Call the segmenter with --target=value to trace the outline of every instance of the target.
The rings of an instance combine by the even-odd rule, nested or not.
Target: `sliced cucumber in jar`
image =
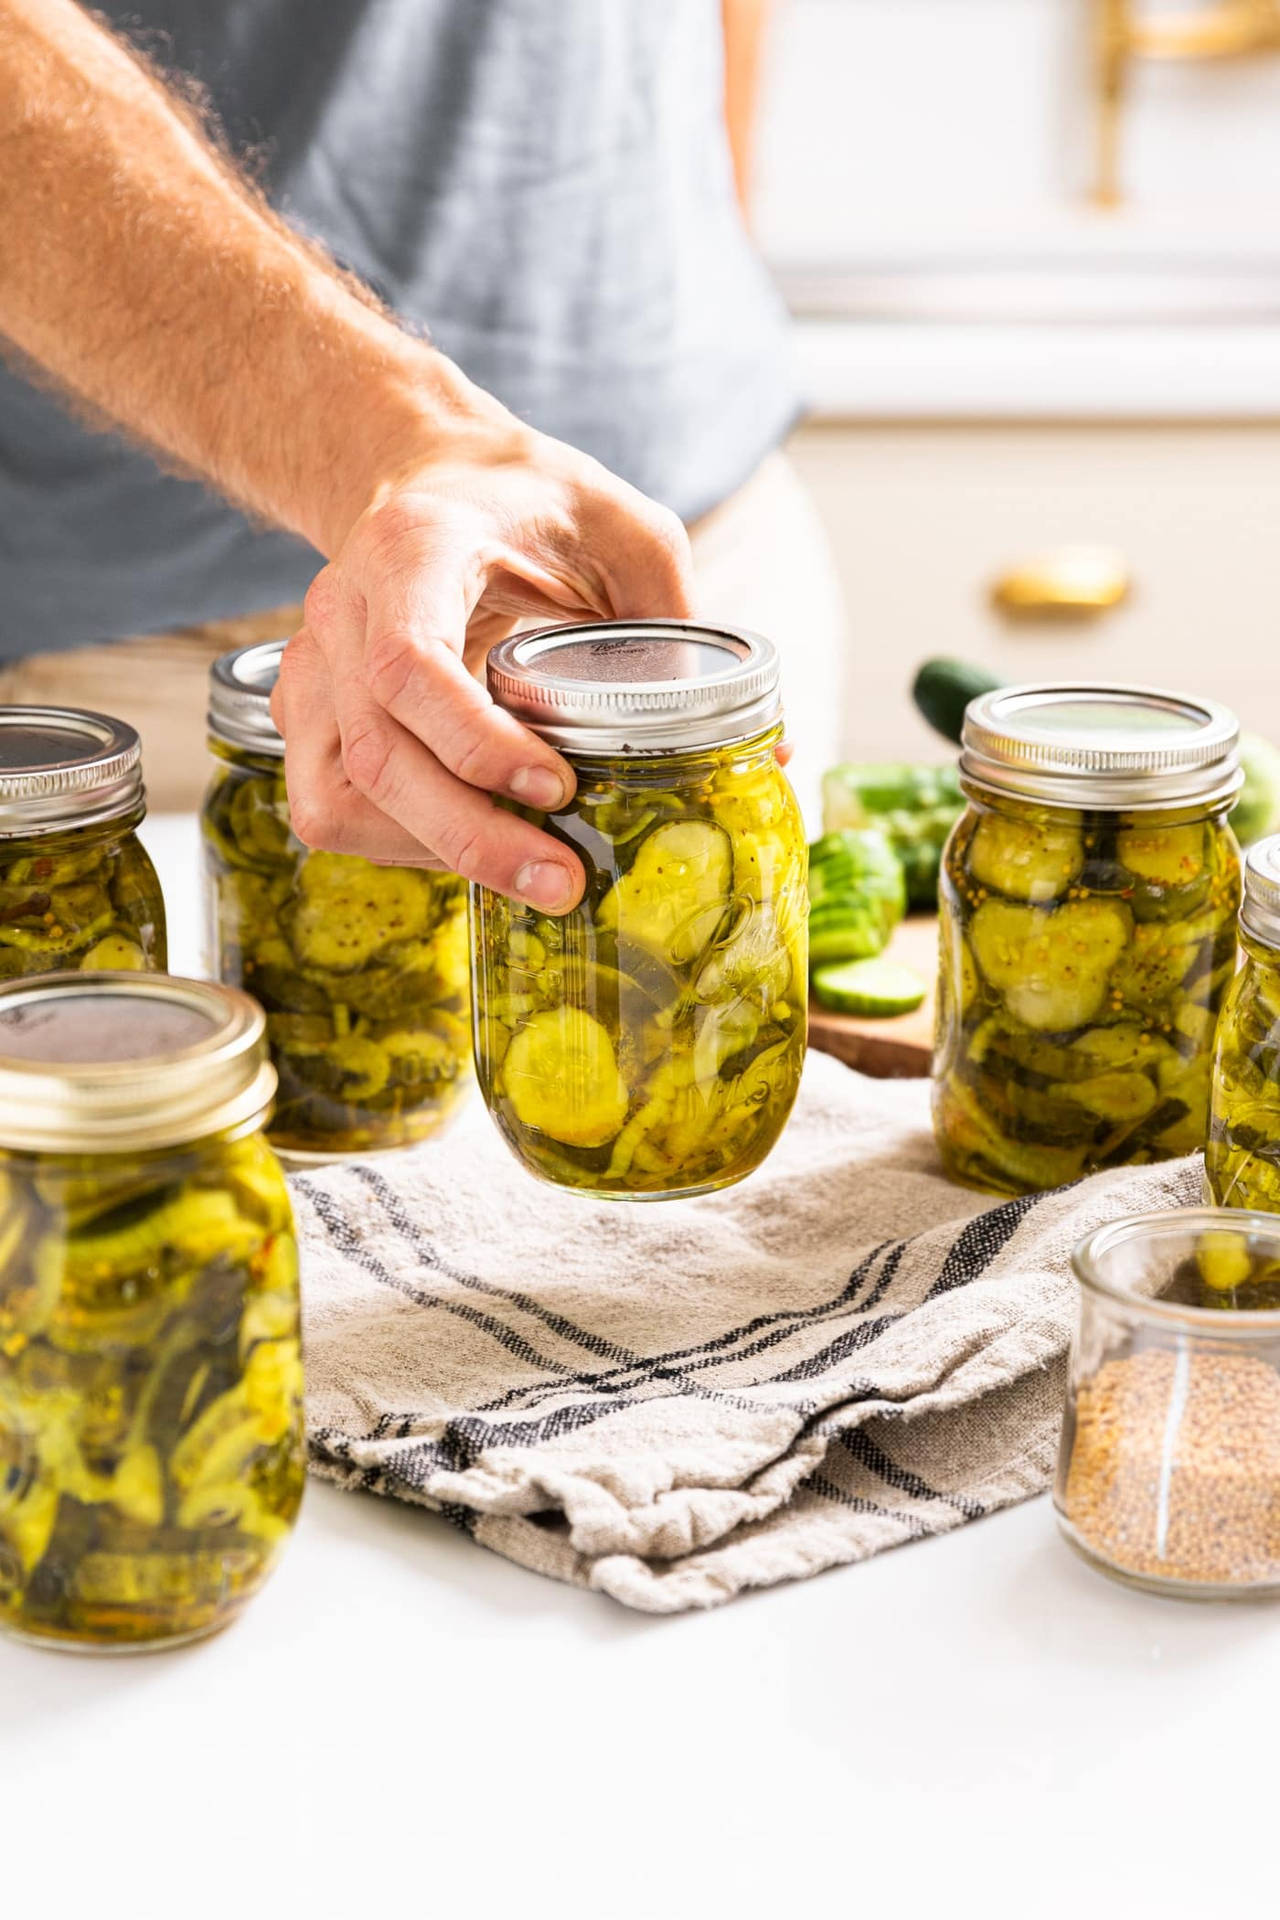
[[[625,1119],[631,1095],[619,1068],[610,1034],[602,1024],[573,1006],[564,1005],[535,1015],[508,1043],[501,1069],[501,1085],[519,1122],[571,1147],[590,1148],[603,1146],[617,1135]]]
[[[952,1074],[934,1088],[935,1112],[940,1136],[947,1144],[948,1162],[956,1176],[982,1189],[1016,1193],[1048,1190],[1076,1180],[1084,1168],[1086,1145],[1061,1146],[1027,1143],[1009,1137],[975,1094]]]
[[[619,877],[602,902],[596,917],[597,926],[616,935],[620,945],[632,941],[658,954],[671,965],[684,965],[700,956],[711,943],[729,906],[733,874],[732,848],[728,834],[713,822],[692,819],[672,822],[652,830],[641,845],[629,870]]]
[[[973,952],[982,974],[1003,998],[1008,1012],[1021,1024],[1036,1031],[1065,1032],[1087,1025],[1101,1011],[1107,996],[1108,974],[1129,941],[1133,923],[1126,909],[1115,901],[1093,899],[1064,903],[1050,912],[991,899],[978,908],[969,927]]]
[[[1116,841],[1117,858],[1130,873],[1161,888],[1185,888],[1201,878],[1205,870],[1206,834],[1202,824],[1135,827],[1119,832]]]
[[[1139,921],[1178,924],[1202,909],[1209,895],[1213,878],[1211,837],[1201,823],[1172,826],[1138,825],[1123,829],[1116,836],[1117,875],[1123,895]]]
[[[1146,1118],[1156,1107],[1159,1096],[1152,1079],[1144,1073],[1117,1071],[1056,1085],[1050,1090],[1056,1095],[1073,1101],[1100,1119],[1118,1124],[1135,1124]]]
[[[1082,836],[1077,827],[987,813],[980,819],[968,849],[968,872],[984,887],[1020,901],[1047,903],[1059,899],[1080,876],[1086,859]]]

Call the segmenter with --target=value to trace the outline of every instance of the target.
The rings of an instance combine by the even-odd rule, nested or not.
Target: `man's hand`
[[[305,628],[289,645],[276,705],[295,822],[304,840],[393,861],[435,861],[541,906],[566,910],[582,890],[581,865],[563,846],[492,804],[491,792],[548,808],[573,792],[570,769],[512,717],[497,711],[466,668],[518,620],[687,615],[691,596],[688,545],[676,519],[568,448],[534,434],[379,308],[376,300],[273,214],[158,76],[71,0],[0,0],[0,334],[90,411],[271,522],[300,534],[329,559],[308,595]]]
[[[521,621],[688,615],[693,601],[688,541],[679,521],[572,449],[526,430],[486,396],[470,389],[470,417],[457,424],[469,390],[449,367],[450,423],[423,428],[424,450],[401,455],[308,591],[304,626],[286,650],[272,711],[287,744],[286,767],[294,828],[306,843],[400,863],[431,861],[548,911],[567,911],[583,890],[582,866],[568,848],[491,803],[492,793],[552,811],[572,797],[572,768],[513,717],[495,706],[478,678],[487,649]]]

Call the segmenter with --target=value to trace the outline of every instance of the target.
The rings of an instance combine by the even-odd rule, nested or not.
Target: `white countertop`
[[[800,318],[793,329],[798,382],[812,418],[818,421],[1069,421],[1092,422],[1208,421],[1273,422],[1280,414],[1280,326],[1219,323],[1080,324],[857,320],[833,318]]]
[[[908,1919],[940,1913],[1025,1920],[1273,1913],[1274,1685],[1280,1688],[1280,1607],[1194,1607],[1129,1593],[1090,1573],[1058,1540],[1044,1499],[852,1568],[696,1615],[654,1620],[514,1568],[422,1512],[312,1484],[294,1543],[273,1582],[230,1632],[190,1649],[137,1659],[85,1659],[0,1644],[0,1912],[98,1920],[278,1920],[391,1915],[493,1920],[675,1920],[859,1912],[880,1899]],[[192,823],[155,821],[148,830],[178,927],[174,964],[195,965]]]

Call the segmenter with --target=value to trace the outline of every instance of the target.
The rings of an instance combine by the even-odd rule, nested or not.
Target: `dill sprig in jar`
[[[159,881],[135,831],[146,814],[140,743],[134,728],[108,716],[78,709],[15,706],[0,708],[0,981],[72,969],[163,970],[166,963],[165,913]]]
[[[270,1139],[291,1161],[326,1160],[422,1141],[442,1129],[470,1082],[469,970],[466,889],[459,877],[306,848],[292,831],[284,771],[284,743],[271,720],[269,704],[285,642],[278,639],[223,655],[211,670],[209,730],[217,767],[203,803],[202,828],[209,972],[254,994],[267,1011],[269,1043],[280,1081]]]
[[[481,888],[473,889],[473,998],[477,1070],[486,1102],[508,1144],[530,1170],[559,1185],[610,1198],[661,1198],[722,1188],[752,1172],[776,1142],[796,1096],[806,1040],[806,843],[798,807],[776,755],[782,732],[777,655],[770,642],[741,631],[664,622],[620,622],[540,630],[502,642],[488,658],[492,697],[560,751],[576,771],[576,794],[558,812],[519,811],[579,855],[587,875],[583,901],[564,917],[544,914]]]
[[[1147,689],[1065,683],[1000,690],[971,702],[964,725],[960,775],[969,803],[947,846],[940,884],[940,971],[933,1119],[944,1162],[951,1176],[984,1189],[1016,1194],[1063,1185],[1092,1170],[1188,1154],[1205,1144],[1214,1028],[1236,964],[1235,921],[1240,895],[1239,855],[1226,818],[1241,782],[1235,717],[1214,703]]]
[[[43,1644],[108,1651],[138,1650],[198,1638],[230,1621],[271,1571],[298,1513],[304,1474],[297,1251],[281,1168],[260,1133],[275,1088],[260,1009],[245,995],[213,984],[153,975],[64,975],[0,989],[0,1630]]]

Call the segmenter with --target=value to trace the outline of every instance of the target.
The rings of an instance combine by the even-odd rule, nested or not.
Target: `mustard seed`
[[[1063,1504],[1065,1516],[1082,1543],[1100,1558],[1129,1574],[1198,1584],[1247,1586],[1280,1582],[1280,1374],[1262,1359],[1225,1350],[1149,1350],[1106,1362],[1079,1390]]]

